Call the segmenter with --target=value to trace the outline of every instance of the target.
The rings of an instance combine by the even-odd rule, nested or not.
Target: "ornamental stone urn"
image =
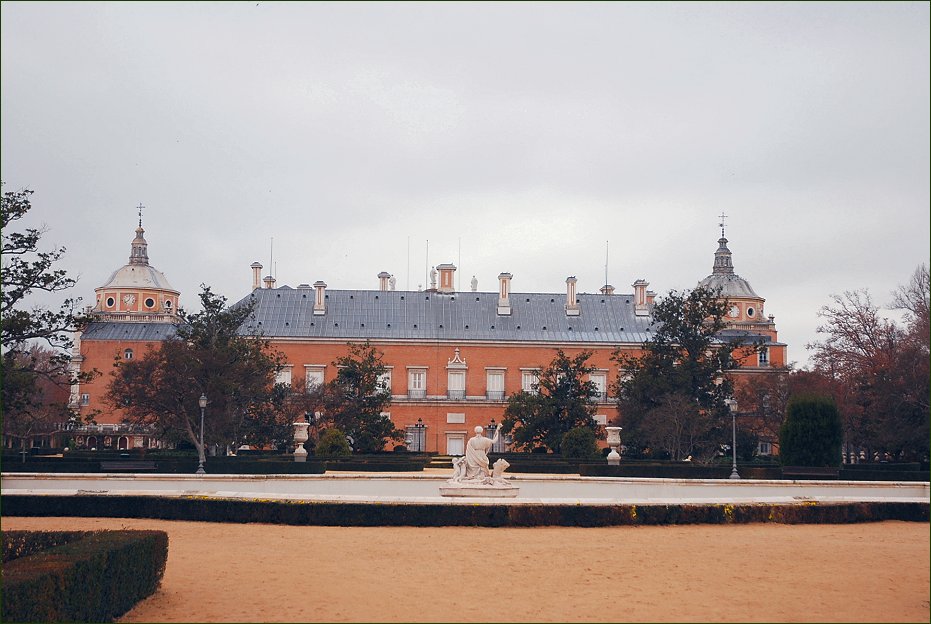
[[[611,449],[611,450],[607,456],[607,461],[609,465],[619,465],[620,461],[620,455],[618,451],[621,441],[620,435],[621,427],[613,426],[606,426],[607,436],[607,443]]]
[[[296,447],[294,453],[294,462],[305,462],[308,453],[304,446],[309,437],[308,433],[309,423],[305,422],[296,422],[292,424],[295,429],[294,440]]]

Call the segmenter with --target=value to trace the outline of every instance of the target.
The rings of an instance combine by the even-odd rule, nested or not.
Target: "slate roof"
[[[643,342],[650,338],[651,317],[634,315],[633,295],[578,294],[581,316],[567,317],[565,310],[565,293],[511,293],[511,316],[497,315],[498,292],[467,292],[444,294],[429,292],[362,290],[326,290],[326,315],[313,316],[314,289],[282,287],[270,289],[257,289],[239,303],[256,298],[255,320],[261,333],[270,338],[324,338],[345,340],[384,339],[411,340],[497,341],[622,344]]]
[[[86,327],[81,336],[82,340],[113,340],[136,341],[154,341],[163,340],[174,335],[176,330],[176,325],[172,323],[115,322],[92,322]]]

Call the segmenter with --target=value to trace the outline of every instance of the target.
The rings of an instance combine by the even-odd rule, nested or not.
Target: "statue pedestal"
[[[441,496],[448,497],[473,497],[496,498],[511,498],[516,497],[519,491],[519,487],[510,485],[501,486],[497,485],[467,484],[459,483],[452,483],[439,488]]]

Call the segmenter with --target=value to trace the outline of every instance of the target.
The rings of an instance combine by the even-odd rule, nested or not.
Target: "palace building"
[[[439,264],[431,273],[431,286],[423,291],[398,291],[389,272],[378,273],[377,289],[339,290],[323,282],[278,287],[273,276],[261,277],[262,264],[252,263],[252,290],[241,301],[254,300],[256,327],[287,360],[277,380],[295,385],[329,382],[338,374],[333,361],[347,353],[347,344],[367,341],[379,350],[388,369],[383,380],[393,396],[388,414],[397,427],[407,430],[409,449],[458,455],[476,424],[489,427],[502,419],[508,395],[521,390],[532,390],[538,369],[549,364],[559,348],[570,356],[591,350],[590,365],[597,369],[589,376],[599,390],[596,420],[603,425],[618,419],[610,387],[618,372],[611,356],[615,349],[636,353],[650,337],[654,295],[645,279],[636,279],[630,292],[618,293],[608,284],[595,293],[579,293],[576,277],[567,277],[562,292],[530,293],[515,291],[511,273],[500,272],[496,292],[478,292],[474,277],[469,291],[457,292],[454,264]],[[180,295],[150,263],[141,220],[131,247],[129,263],[116,271],[104,285],[96,289],[95,319],[76,340],[72,365],[83,370],[111,371],[114,358],[131,359],[174,333]],[[733,374],[752,384],[752,377],[786,364],[786,345],[779,342],[773,316],[764,316],[764,300],[735,272],[723,228],[711,273],[698,284],[721,290],[731,303],[725,335],[765,346],[742,358],[740,369]],[[72,408],[81,416],[96,409],[98,426],[78,427],[79,445],[120,448],[158,446],[153,431],[127,425],[103,401],[109,378],[107,373],[93,382],[72,389]]]

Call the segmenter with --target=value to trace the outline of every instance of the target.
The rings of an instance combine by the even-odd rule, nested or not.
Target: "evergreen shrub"
[[[560,450],[563,457],[569,459],[590,459],[598,457],[598,448],[595,433],[591,427],[575,427],[564,434],[561,443]]]
[[[833,399],[816,395],[801,395],[791,399],[787,408],[787,415],[779,433],[781,462],[785,466],[838,467],[841,463],[842,425],[839,413]]]
[[[351,449],[344,433],[340,430],[336,428],[329,428],[322,433],[315,449],[316,455],[325,458],[347,456],[351,454]]]

